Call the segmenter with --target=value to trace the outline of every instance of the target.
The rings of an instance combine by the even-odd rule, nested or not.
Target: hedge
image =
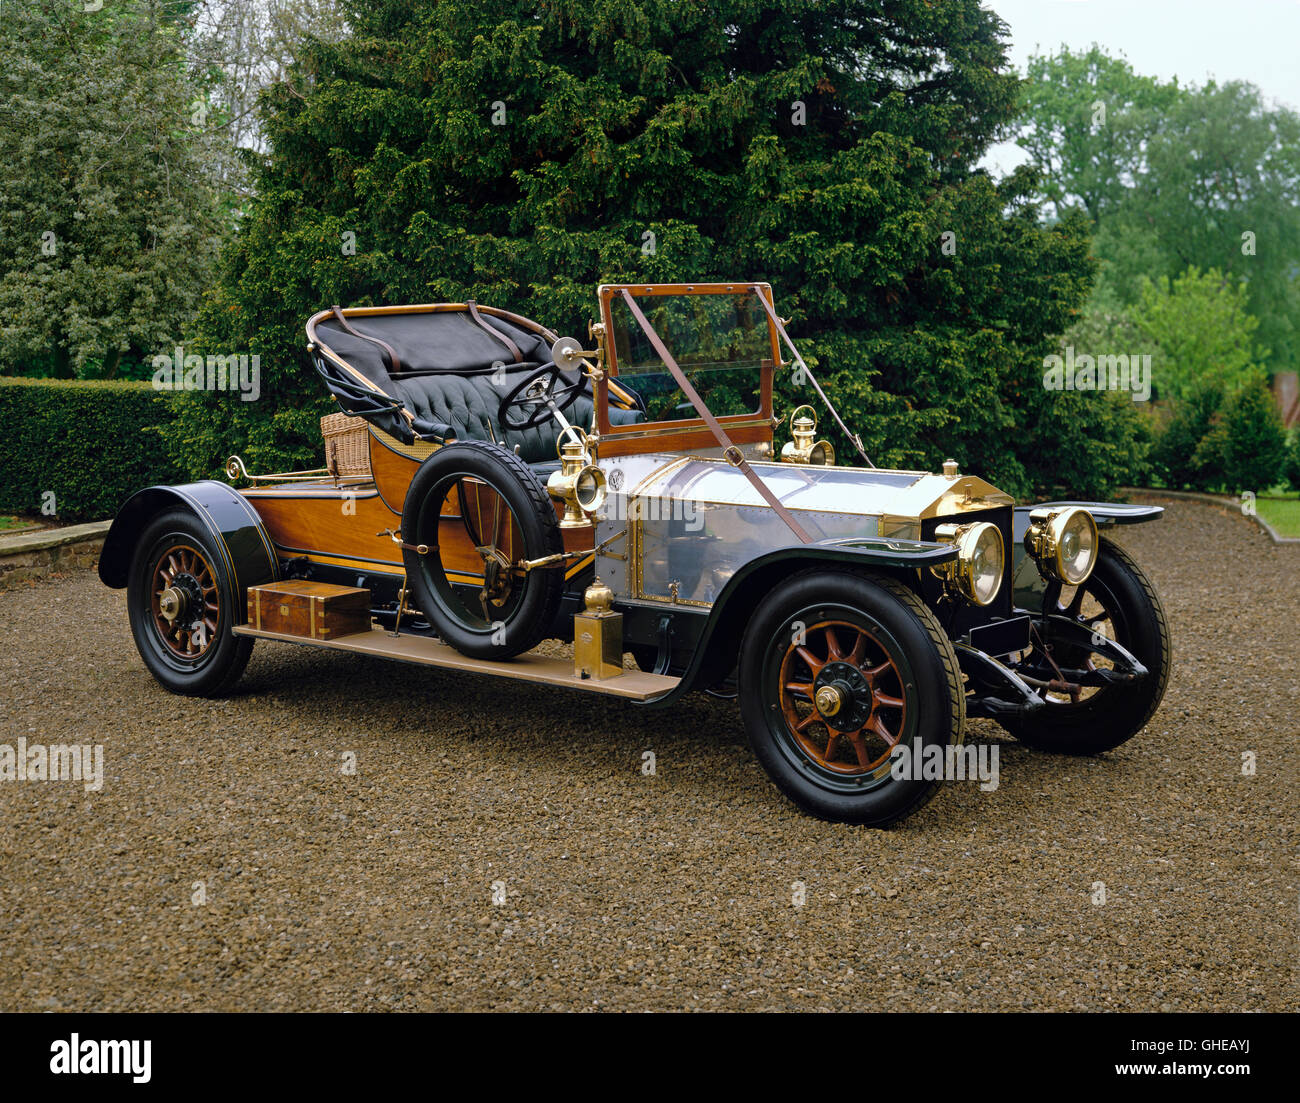
[[[109,519],[132,492],[146,485],[183,481],[183,475],[167,457],[161,433],[174,418],[171,396],[155,390],[150,383],[36,379],[0,377],[0,511],[48,514],[51,491],[55,518],[70,521]]]

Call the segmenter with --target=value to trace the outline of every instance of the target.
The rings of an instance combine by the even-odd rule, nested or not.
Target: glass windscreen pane
[[[637,305],[710,410],[717,417],[755,413],[760,409],[761,365],[773,357],[768,317],[752,292],[740,293],[636,296]],[[645,403],[647,422],[697,418],[696,412],[620,295],[611,301],[612,337],[620,383],[636,392]]]

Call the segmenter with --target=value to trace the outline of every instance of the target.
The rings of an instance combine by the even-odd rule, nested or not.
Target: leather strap
[[[513,362],[517,364],[524,362],[521,351],[517,345],[510,337],[491,326],[483,319],[474,300],[470,299],[466,303],[471,319],[490,335],[506,346],[512,354]]]
[[[742,472],[759,493],[802,543],[812,543],[813,540],[753,469],[739,448],[729,438],[720,424],[705,404],[692,384],[677,364],[628,291],[624,288],[621,292],[634,317],[669,370],[678,386],[686,396],[712,433],[723,451],[723,457],[729,464]]]
[[[344,331],[355,337],[378,345],[389,360],[387,367],[390,372],[398,372],[402,370],[401,363],[394,349],[386,342],[378,338],[364,334],[355,329],[346,319],[339,306],[335,305],[331,308],[334,317]]]

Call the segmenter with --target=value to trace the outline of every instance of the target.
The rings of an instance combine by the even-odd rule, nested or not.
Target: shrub
[[[1291,489],[1300,493],[1300,429],[1292,431],[1291,438],[1288,445],[1285,470],[1286,479]]]
[[[49,493],[53,492],[53,515],[62,520],[100,519],[113,515],[130,493],[149,484],[181,481],[182,473],[168,460],[160,431],[173,417],[171,401],[147,383],[38,380],[0,377],[0,422],[6,429],[0,436],[0,510],[36,512],[50,506]]]
[[[1158,436],[1152,452],[1152,466],[1156,481],[1172,489],[1206,490],[1220,476],[1221,462],[1213,453],[1213,444],[1204,445],[1223,402],[1222,392],[1214,387],[1202,387],[1174,406],[1173,416]]]
[[[1287,455],[1286,438],[1277,406],[1269,389],[1262,378],[1244,387],[1231,398],[1222,411],[1223,433],[1221,448],[1225,489],[1231,492],[1250,491],[1263,492],[1284,481]]]

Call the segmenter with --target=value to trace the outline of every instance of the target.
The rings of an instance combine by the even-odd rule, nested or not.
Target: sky
[[[1259,86],[1265,97],[1300,110],[1300,0],[984,0],[983,6],[997,13],[1010,27],[1009,61],[1023,74],[1027,59],[1034,53],[1054,52],[1063,43],[1076,51],[1097,42],[1108,52],[1124,54],[1137,72],[1167,80],[1176,76],[1181,83],[1203,84],[1208,80],[1247,80]],[[981,163],[999,175],[1025,159],[1013,142],[992,146]]]

